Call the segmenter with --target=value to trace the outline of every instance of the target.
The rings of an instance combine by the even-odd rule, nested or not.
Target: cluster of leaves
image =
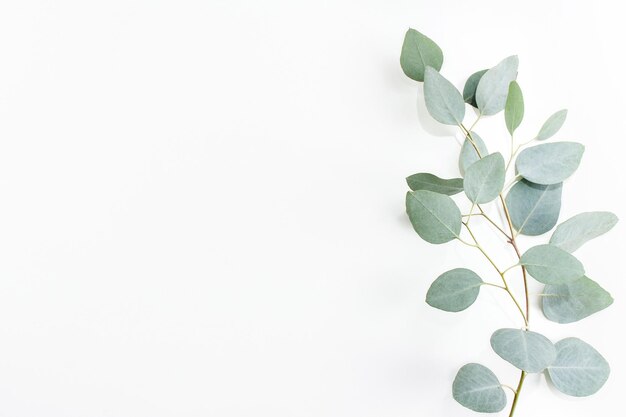
[[[549,139],[557,133],[566,120],[567,110],[561,110],[550,116],[533,139],[517,145],[512,136],[524,118],[524,104],[522,92],[517,82],[518,58],[510,55],[492,68],[476,72],[467,79],[462,93],[440,73],[443,62],[443,52],[433,41],[416,30],[408,29],[402,49],[401,66],[407,76],[424,84],[424,99],[428,112],[438,122],[459,127],[464,136],[459,158],[460,178],[444,179],[429,173],[417,173],[407,178],[406,210],[414,229],[421,238],[432,244],[441,244],[455,240],[478,249],[488,259],[500,276],[503,286],[487,282],[470,269],[458,268],[443,273],[430,285],[425,301],[436,309],[458,313],[473,304],[483,286],[498,287],[508,293],[524,320],[523,328],[498,329],[491,337],[491,345],[495,353],[521,371],[510,414],[514,412],[524,379],[528,373],[546,372],[556,389],[566,394],[579,397],[596,393],[607,380],[610,372],[609,364],[592,346],[577,338],[567,338],[554,343],[546,337],[529,329],[529,315],[527,275],[546,285],[541,295],[543,312],[546,318],[557,323],[571,323],[585,318],[611,305],[613,300],[610,294],[586,275],[583,264],[572,254],[585,243],[609,231],[617,222],[617,216],[608,212],[588,212],[579,214],[558,225],[547,243],[532,247],[523,253],[519,251],[516,239],[520,235],[534,236],[548,233],[558,224],[563,182],[575,172],[579,165],[584,151],[583,145],[572,142],[556,142],[527,145]],[[453,383],[453,398],[462,405],[477,412],[499,412],[506,407],[507,399],[502,385],[494,373],[483,365],[471,363],[461,367]],[[481,216],[503,234],[516,252],[519,262],[504,270],[499,268],[479,243],[469,224],[473,216]],[[502,113],[511,139],[511,152],[508,163],[500,152],[489,153],[485,141],[472,129],[481,117]],[[524,280],[526,311],[522,308],[507,283],[507,272],[520,268]],[[496,203],[508,222],[502,228],[486,214],[481,205]],[[463,193],[472,205],[465,216],[451,197]],[[476,109],[477,119],[469,129],[463,125],[467,105]],[[510,166],[515,169],[510,189],[505,183]],[[464,228],[471,237],[469,243],[461,236]]]

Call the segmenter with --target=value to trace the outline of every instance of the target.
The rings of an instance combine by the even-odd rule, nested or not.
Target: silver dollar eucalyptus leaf
[[[410,189],[414,191],[419,190],[427,190],[446,195],[454,195],[464,190],[463,183],[463,178],[443,179],[429,173],[417,173],[419,174],[414,174],[406,178],[407,183]]]
[[[522,151],[516,159],[516,168],[519,175],[534,183],[546,185],[554,184],[562,182],[573,174],[579,166],[584,150],[584,146],[578,143],[572,142],[555,142],[533,146]]]
[[[474,147],[468,138],[466,137],[462,146],[461,151],[459,157],[459,169],[462,175],[466,175],[465,174],[466,169],[480,158]],[[480,152],[480,156],[485,156],[489,153],[487,148],[484,142],[480,136],[475,132],[471,132],[471,136],[474,143]]]
[[[459,91],[446,79],[437,71],[431,67],[427,67],[425,72],[424,91],[425,104],[428,111],[434,119],[441,123],[449,125],[461,125],[465,114],[465,104]]]
[[[557,355],[556,359],[552,365],[548,367],[548,373],[552,382],[557,389],[565,394],[577,397],[582,397],[591,395],[597,392],[605,383],[608,379],[610,372],[610,366],[598,351],[588,344],[577,338],[566,338],[556,343]]]
[[[453,383],[453,396],[456,401],[465,407],[477,412],[488,413],[495,413],[504,409],[507,402],[506,395],[496,375],[489,369],[481,364],[471,363],[463,366],[458,372]]]
[[[464,187],[465,193],[471,202],[479,204],[487,203],[495,199],[499,195],[503,188],[505,179],[505,163],[501,153],[493,153],[480,159],[468,167],[465,174]]]
[[[556,350],[552,342],[544,336],[538,333],[519,329],[500,329],[493,333],[490,341],[493,349],[501,358],[507,361],[519,369],[529,373],[536,373],[541,372],[554,362],[556,355]]]
[[[426,66],[432,67],[438,71],[441,69],[443,62],[443,53],[436,43],[426,36],[414,29],[410,29],[406,32],[405,36],[400,59],[401,66],[405,74],[412,79],[420,82],[424,81]]]
[[[478,71],[471,75],[466,82],[464,86],[463,93],[463,98],[465,102],[469,104],[475,108],[477,108],[476,99],[475,100],[476,89],[481,78],[487,71],[487,69],[483,69],[485,70]]]
[[[583,319],[610,306],[613,302],[611,295],[598,284],[587,277],[584,277],[569,283],[557,285],[546,285],[542,295],[542,306],[544,314],[549,320],[562,324],[575,322]]]
[[[408,192],[406,196],[406,211],[415,230],[421,238],[430,243],[435,244],[445,243],[458,237],[461,229],[461,215],[460,211],[452,199],[445,195],[425,190],[417,190],[419,191]]]
[[[568,111],[565,109],[561,109],[563,110],[558,111],[549,117],[545,123],[544,123],[536,137],[537,140],[545,140],[551,137],[558,132],[564,123],[566,119]]]
[[[505,123],[510,134],[512,135],[522,122],[524,114],[524,104],[522,92],[520,86],[516,81],[512,81],[509,86],[508,94],[505,106]]]
[[[563,250],[554,246],[547,244],[532,247],[523,254],[520,259],[520,264],[526,267],[529,274],[538,281],[547,284],[560,284],[574,281],[583,277],[585,273],[583,265],[574,256]]]
[[[571,253],[577,250],[586,242],[604,234],[613,228],[619,220],[615,214],[608,212],[585,212],[572,217],[559,225],[554,232],[549,243]]]
[[[517,56],[510,56],[502,61],[497,65],[486,72],[479,81],[476,91],[476,102],[479,110],[482,115],[492,115],[498,113],[504,109],[508,93],[510,82],[516,79],[517,75],[519,61]]]
[[[517,231],[521,234],[533,236],[545,233],[552,229],[557,223],[560,211],[561,205],[562,184],[547,185],[538,185],[525,180],[521,180],[515,184],[509,192],[506,198],[506,203],[508,207],[513,225]]]
[[[458,312],[466,309],[474,303],[479,294],[483,280],[475,273],[469,269],[461,268],[457,268],[446,272],[441,275],[433,282],[428,291],[426,298],[426,302],[433,307],[450,312]]]

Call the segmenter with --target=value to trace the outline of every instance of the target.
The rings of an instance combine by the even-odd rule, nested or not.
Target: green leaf
[[[432,67],[438,71],[441,69],[443,62],[443,54],[441,49],[436,43],[426,36],[414,29],[409,29],[405,35],[400,60],[401,67],[406,75],[412,79],[420,82],[424,81],[426,66]]]
[[[476,363],[471,363],[463,366],[458,372],[453,383],[453,396],[456,401],[465,407],[477,412],[488,413],[493,413],[498,412],[504,409],[507,402],[506,395],[497,377],[491,370],[484,366]]]
[[[476,89],[481,78],[488,71],[485,69],[480,71],[476,72],[469,77],[464,86],[463,93],[463,98],[465,102],[476,108],[477,108],[476,99],[475,100]]]
[[[459,169],[462,175],[464,175],[467,168],[475,162],[479,160],[480,158],[474,147],[468,138],[466,137],[462,146],[459,158]],[[476,146],[480,152],[481,156],[485,156],[489,153],[485,144],[481,137],[475,132],[471,132],[471,135]]]
[[[513,225],[517,231],[521,234],[533,236],[542,234],[552,229],[557,223],[560,211],[561,204],[562,184],[547,185],[538,185],[525,180],[521,180],[515,184],[509,192],[506,198],[506,203],[508,207]]]
[[[434,119],[441,123],[449,125],[461,125],[465,114],[465,104],[459,91],[447,80],[434,69],[427,66],[425,75],[424,90],[425,103],[428,111]]]
[[[583,265],[574,256],[563,250],[554,246],[547,244],[532,247],[525,252],[521,257],[520,264],[524,266],[530,275],[537,280],[545,284],[560,284],[574,281],[583,277],[585,273]]]
[[[610,306],[613,302],[611,295],[598,284],[587,277],[582,278],[569,283],[557,285],[546,285],[542,295],[542,304],[544,315],[550,320],[561,324],[575,322],[583,319]]]
[[[577,215],[567,220],[559,225],[554,232],[550,240],[551,244],[571,253],[577,250],[586,242],[602,235],[612,229],[617,224],[618,219],[615,214],[608,212],[586,212]]]
[[[555,142],[533,146],[522,151],[517,158],[516,163],[516,167],[518,174],[530,181],[537,184],[547,185],[559,183],[571,176],[579,166],[584,150],[584,146],[578,143],[572,142]]]
[[[464,310],[473,304],[478,296],[483,282],[479,276],[471,270],[463,268],[457,268],[446,272],[439,276],[432,284],[427,292],[426,301],[430,306],[449,312],[458,312]]]
[[[454,195],[462,191],[463,191],[463,178],[443,179],[429,173],[418,173],[405,178],[410,189],[414,191],[419,190],[427,190],[446,195]]]
[[[541,372],[554,362],[556,355],[556,350],[552,342],[544,336],[539,333],[517,329],[500,329],[493,333],[490,341],[493,349],[501,358],[507,361],[519,369],[529,373],[536,373]]]
[[[522,92],[519,85],[516,81],[512,81],[509,85],[508,95],[505,106],[505,121],[508,131],[512,135],[522,122],[524,114],[524,104]]]
[[[472,202],[480,204],[487,203],[495,199],[499,195],[503,188],[505,179],[505,163],[501,153],[493,153],[480,159],[468,167],[465,175],[464,186],[465,193]]]
[[[460,211],[452,199],[448,196],[425,190],[419,190],[406,193],[406,207],[407,213],[414,228],[421,238],[430,243],[435,244],[445,243],[458,237],[461,229],[461,215]]]
[[[566,338],[556,343],[557,355],[556,359],[552,365],[548,367],[548,373],[552,382],[557,389],[565,394],[577,397],[582,397],[591,395],[597,392],[605,383],[608,379],[610,372],[610,367],[608,363],[597,350],[588,344],[577,338]]]
[[[476,102],[479,110],[482,115],[492,115],[498,113],[504,109],[508,93],[510,82],[516,79],[519,61],[517,56],[510,56],[502,61],[497,65],[486,72],[480,80],[476,89]]]
[[[545,140],[551,137],[558,132],[564,123],[566,119],[568,113],[567,109],[563,109],[558,111],[549,117],[543,125],[540,130],[536,137],[537,140]]]

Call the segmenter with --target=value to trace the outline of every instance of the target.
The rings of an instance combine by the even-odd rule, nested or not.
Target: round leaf
[[[514,131],[518,128],[522,121],[524,114],[524,104],[522,92],[517,81],[512,81],[509,86],[508,94],[505,106],[505,123],[510,134],[513,135]]]
[[[510,82],[516,79],[519,61],[517,56],[510,56],[502,61],[497,65],[486,72],[480,80],[476,89],[476,103],[482,115],[492,115],[498,113],[504,109],[508,93]]]
[[[513,225],[517,231],[521,234],[533,236],[545,233],[552,229],[557,223],[560,211],[561,205],[562,184],[547,185],[538,185],[525,180],[521,180],[514,185],[509,192],[506,198],[506,203],[508,207]]]
[[[441,49],[436,43],[426,36],[414,29],[410,29],[406,32],[405,36],[400,59],[400,64],[405,74],[412,79],[420,82],[424,81],[426,67],[429,66],[437,70],[441,69],[443,61],[443,54]]]
[[[610,366],[600,353],[596,351],[593,347],[577,338],[566,338],[556,343],[557,357],[553,364],[548,367],[548,372],[555,387],[560,391],[565,394],[577,397],[582,397],[591,395],[595,393],[602,387],[609,377],[610,371]]]
[[[433,118],[441,123],[449,125],[461,125],[465,114],[465,104],[459,91],[446,79],[437,71],[431,67],[427,67],[425,72],[424,91],[425,102],[427,109]]]
[[[478,71],[471,75],[466,82],[464,86],[463,93],[463,98],[465,102],[476,108],[477,108],[476,99],[475,100],[476,89],[481,78],[487,71],[487,69],[483,69],[485,70]]]
[[[474,303],[479,294],[480,288],[483,283],[482,279],[471,270],[463,268],[458,268],[446,272],[439,276],[431,285],[427,293],[426,302],[433,307],[450,312],[458,312],[464,310]]]
[[[537,373],[542,371],[552,364],[556,356],[556,351],[552,342],[544,336],[539,333],[517,329],[500,329],[493,333],[490,341],[493,349],[499,356],[519,369],[529,373]]]
[[[520,259],[520,264],[524,266],[530,275],[537,280],[546,284],[560,284],[574,281],[583,277],[585,273],[583,265],[572,255],[561,249],[551,245],[547,244],[532,247],[523,254]]]
[[[544,315],[550,320],[561,324],[575,322],[583,319],[610,306],[613,302],[611,295],[598,284],[587,277],[583,277],[570,283],[555,285],[546,285],[542,297],[542,304]]]
[[[468,138],[466,138],[462,146],[459,158],[459,169],[462,175],[464,175],[468,167],[480,159],[480,158],[474,147]],[[485,144],[481,137],[475,132],[471,132],[474,143],[480,152],[480,156],[485,156],[489,154],[489,153]]]
[[[414,191],[419,190],[427,190],[446,195],[454,195],[462,191],[463,191],[463,178],[443,179],[429,173],[417,173],[419,174],[414,174],[406,178],[407,183],[410,189]]]
[[[456,401],[465,407],[477,412],[490,413],[498,412],[504,409],[507,402],[506,395],[498,379],[494,373],[486,367],[482,365],[474,363],[470,363],[463,366],[458,372],[453,383],[453,396]]]
[[[538,140],[545,140],[551,137],[558,132],[564,123],[566,119],[568,110],[564,109],[552,114],[543,125],[540,130],[536,138]]]
[[[493,153],[480,159],[468,167],[465,174],[464,187],[465,193],[472,202],[480,204],[487,203],[495,199],[499,195],[503,188],[505,179],[505,163],[501,153]]]
[[[458,237],[461,229],[461,215],[460,211],[452,199],[448,196],[425,190],[417,190],[419,191],[408,192],[406,196],[406,210],[412,224],[416,232],[426,241],[430,243],[437,244],[445,243]]]
[[[584,146],[578,143],[572,142],[555,142],[533,146],[522,151],[516,159],[516,168],[519,175],[534,183],[546,185],[560,183],[569,177],[575,172],[579,165],[584,151]]]
[[[554,232],[549,243],[571,253],[575,251],[588,241],[602,235],[612,229],[618,221],[617,216],[609,212],[585,212],[572,217],[559,225]]]

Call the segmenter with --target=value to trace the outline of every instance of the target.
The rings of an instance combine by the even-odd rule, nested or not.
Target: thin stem
[[[517,392],[514,388],[510,386],[505,384],[501,384],[502,387],[510,389],[513,393],[513,394],[517,394]]]
[[[524,381],[526,377],[526,372],[522,371],[518,385],[517,390],[515,390],[515,394],[509,417],[513,417],[519,398]]]
[[[499,231],[509,240],[511,240],[511,236],[510,236],[496,223],[486,214],[480,205],[477,205],[480,211],[480,215],[481,215],[487,220]]]
[[[484,282],[480,285],[485,285],[495,287],[504,290],[506,290],[506,288],[502,286],[496,284],[485,282]]]

